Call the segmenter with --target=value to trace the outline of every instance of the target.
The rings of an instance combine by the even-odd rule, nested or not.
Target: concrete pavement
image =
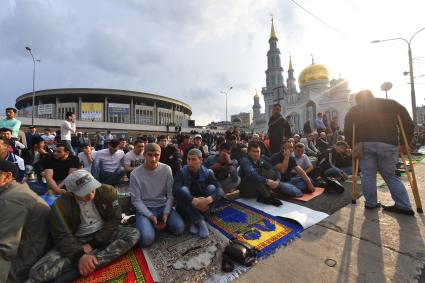
[[[425,265],[425,215],[416,213],[414,217],[384,212],[380,209],[372,211],[364,210],[364,200],[362,196],[355,205],[349,204],[326,219],[301,233],[301,238],[278,250],[276,254],[260,262],[247,273],[243,274],[236,282],[378,282],[418,282]],[[418,184],[423,206],[425,202],[425,161],[415,167],[417,175]],[[393,204],[388,188],[378,188],[379,201],[384,204]],[[407,186],[412,204],[414,204],[413,196],[409,184]]]

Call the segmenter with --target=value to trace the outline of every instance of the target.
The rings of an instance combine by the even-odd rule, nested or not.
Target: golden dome
[[[330,75],[329,71],[327,69],[324,65],[318,64],[311,64],[311,65],[305,68],[300,74],[298,78],[299,86],[301,87],[305,85],[307,83],[312,81],[321,80],[328,80],[329,82]]]

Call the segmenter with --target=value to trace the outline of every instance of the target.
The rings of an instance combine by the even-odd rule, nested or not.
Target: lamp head
[[[29,51],[31,51],[31,48],[27,46],[24,48]]]
[[[378,43],[382,41],[380,40],[375,40],[371,41],[371,43]]]

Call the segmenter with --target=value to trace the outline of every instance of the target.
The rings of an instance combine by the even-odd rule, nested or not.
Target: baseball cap
[[[67,190],[80,197],[83,197],[89,194],[93,191],[100,187],[102,184],[93,177],[90,172],[83,169],[79,169],[70,174],[64,181]]]
[[[18,174],[18,170],[17,166],[13,163],[9,161],[5,160],[0,160],[0,171],[3,172],[11,172],[14,179],[16,179],[16,178]]]
[[[203,137],[199,134],[196,134],[194,137],[194,139],[200,138],[201,140],[202,138]]]

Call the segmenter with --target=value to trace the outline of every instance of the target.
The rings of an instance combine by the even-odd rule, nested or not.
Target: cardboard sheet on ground
[[[272,205],[268,205],[257,202],[255,198],[252,199],[240,198],[236,200],[247,205],[263,211],[274,216],[277,216],[292,219],[296,221],[305,229],[319,222],[329,216],[328,214],[318,211],[313,210],[303,206],[288,202],[282,201],[283,205],[279,207],[276,207]]]
[[[312,193],[307,193],[300,197],[294,197],[277,194],[276,195],[280,197],[293,199],[296,200],[304,202],[307,202],[316,197],[324,193],[325,188],[316,187],[314,192]]]

